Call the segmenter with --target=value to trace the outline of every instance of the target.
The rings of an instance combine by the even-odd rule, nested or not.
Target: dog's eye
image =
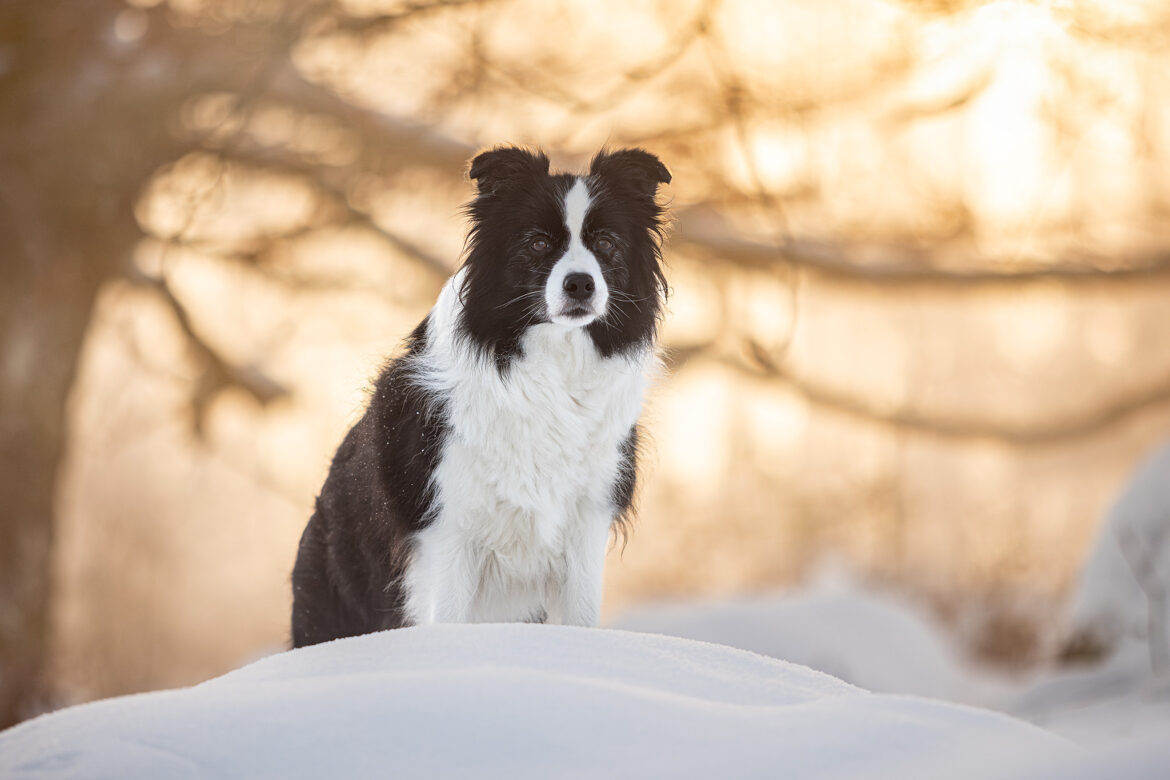
[[[549,242],[543,237],[537,237],[529,240],[529,249],[535,252],[543,252],[549,248]]]
[[[604,252],[612,251],[614,247],[613,241],[607,237],[603,236],[597,239],[595,243],[597,249]]]

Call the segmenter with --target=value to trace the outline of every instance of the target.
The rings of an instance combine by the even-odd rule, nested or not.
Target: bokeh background
[[[580,168],[600,146],[640,145],[662,157],[675,179],[664,191],[674,218],[665,253],[673,292],[663,335],[667,368],[645,413],[649,438],[636,531],[607,564],[606,618],[646,601],[749,593],[799,584],[827,560],[910,596],[940,619],[972,659],[1016,669],[1062,653],[1061,614],[1104,512],[1135,463],[1170,432],[1170,6],[1164,1],[594,0],[305,0],[33,0],[0,6],[0,726],[54,704],[201,681],[286,643],[290,574],[296,544],[337,443],[361,412],[370,379],[422,315],[461,258],[467,162],[479,148],[509,142],[543,147],[560,169]]]

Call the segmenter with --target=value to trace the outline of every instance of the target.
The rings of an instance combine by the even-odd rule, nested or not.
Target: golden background
[[[101,282],[69,399],[67,449],[57,483],[48,662],[54,688],[68,701],[196,682],[286,643],[294,549],[337,442],[360,413],[377,368],[429,308],[444,278],[458,265],[465,226],[459,207],[472,194],[463,167],[477,149],[507,142],[541,146],[561,169],[579,169],[600,146],[641,145],[661,157],[675,178],[663,191],[675,220],[664,250],[673,289],[663,337],[666,367],[644,415],[649,436],[635,533],[607,564],[606,616],[645,599],[717,596],[795,584],[829,559],[911,593],[945,617],[972,655],[1017,665],[1054,653],[1061,609],[1103,512],[1135,461],[1170,433],[1170,4],[1162,2],[890,2],[842,0],[362,2],[302,3],[172,0],[168,3],[106,3],[110,62],[177,94],[170,114],[124,117],[185,141],[147,176],[128,206],[141,233],[125,266]],[[180,33],[210,42],[199,63],[217,65],[216,45],[239,57],[240,79],[204,82],[150,53]]]

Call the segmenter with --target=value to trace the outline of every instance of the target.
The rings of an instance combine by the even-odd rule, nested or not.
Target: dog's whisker
[[[613,307],[608,309],[602,320],[621,326],[627,323],[629,315],[616,307]]]
[[[610,289],[610,296],[615,298],[620,301],[628,303],[642,303],[650,300],[650,296],[642,297],[635,297],[617,290]]]
[[[529,324],[539,316],[543,300],[538,300],[526,307],[521,313],[521,318],[525,324]]]
[[[499,309],[504,308],[528,297],[533,296],[543,296],[543,290],[533,290],[524,293],[494,308]]]

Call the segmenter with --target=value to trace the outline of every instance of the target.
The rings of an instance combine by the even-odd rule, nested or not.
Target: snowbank
[[[473,625],[417,628],[379,633],[280,654],[192,688],[94,702],[46,715],[0,734],[0,776],[7,778],[71,776],[98,777],[240,776],[255,777],[954,777],[1015,776],[1022,766],[1076,766],[1079,750],[1045,731],[997,713],[911,697],[869,693],[807,668],[718,645],[627,632],[532,625]]]
[[[806,665],[872,691],[913,694],[1000,710],[1099,751],[1114,744],[1148,738],[1164,745],[1162,759],[1170,767],[1170,678],[1152,676],[1148,648],[1144,640],[1124,639],[1109,656],[1093,663],[1067,667],[1039,667],[1023,675],[998,674],[967,662],[935,619],[896,593],[873,589],[840,571],[828,570],[806,586],[783,593],[706,602],[647,605],[622,615],[616,627],[718,643]]]
[[[809,666],[871,691],[911,694],[984,705],[1001,700],[1007,688],[1000,680],[979,673],[964,663],[936,622],[901,597],[865,587],[840,568],[827,567],[802,588],[782,593],[703,602],[681,602],[646,605],[622,615],[614,625],[619,628],[718,643]]]
[[[1164,445],[1140,464],[1108,513],[1086,562],[1073,602],[1068,633],[1072,643],[1108,651],[1114,649],[1126,638],[1136,638],[1149,644],[1153,655],[1167,656],[1170,625],[1170,445]],[[1162,658],[1162,665],[1170,664],[1170,658]]]

